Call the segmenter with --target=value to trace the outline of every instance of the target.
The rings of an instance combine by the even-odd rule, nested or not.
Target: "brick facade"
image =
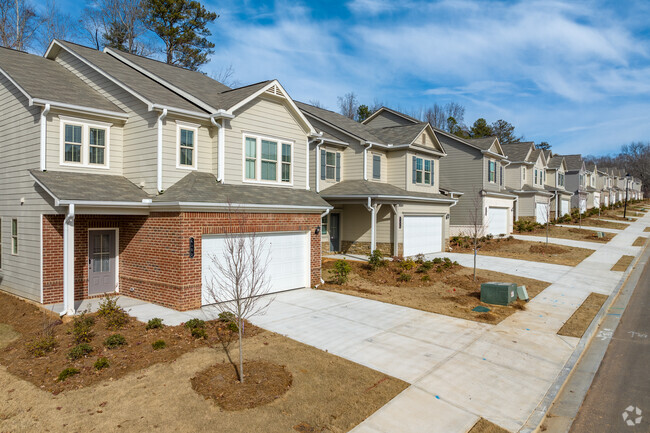
[[[320,224],[320,214],[240,214],[197,212],[161,212],[143,216],[120,216],[78,215],[75,219],[75,300],[88,298],[88,228],[119,228],[119,287],[122,294],[179,310],[195,309],[201,307],[201,236],[207,234],[295,231],[309,231],[311,235],[311,285],[319,284],[321,276],[321,238],[313,232]],[[43,303],[63,302],[63,215],[44,215],[43,220]],[[195,258],[189,257],[189,237],[195,237]]]

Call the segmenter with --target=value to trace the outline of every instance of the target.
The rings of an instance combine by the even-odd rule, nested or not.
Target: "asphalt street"
[[[570,431],[574,433],[614,433],[618,432],[645,433],[650,432],[650,261],[645,267],[618,325],[595,377]],[[621,314],[611,309],[609,314]]]

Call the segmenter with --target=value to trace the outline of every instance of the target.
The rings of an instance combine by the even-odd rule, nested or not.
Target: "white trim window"
[[[526,170],[525,166],[522,166],[521,169],[522,181],[525,181],[526,179]]]
[[[381,180],[381,155],[377,154],[373,154],[373,159],[372,174],[373,180]],[[425,137],[424,134],[423,137]]]
[[[538,170],[536,169],[534,169],[534,185],[537,185],[538,181]]]
[[[19,250],[18,237],[18,221],[15,217],[11,221],[11,254],[14,255],[18,255]]]
[[[198,133],[199,125],[192,124],[176,121],[177,151],[177,168],[193,170],[197,170],[197,165],[198,157],[197,153],[198,143]]]
[[[60,115],[60,164],[66,166],[78,166],[104,168],[109,169],[109,154],[110,132],[111,124],[107,123],[66,117]]]
[[[434,178],[435,162],[434,160],[424,159],[420,157],[412,156],[412,183],[418,185],[416,184],[425,185],[434,185]]]
[[[244,134],[243,139],[243,181],[248,182],[255,182],[273,184],[292,185],[293,181],[293,142],[288,140],[282,140],[269,137],[250,134]]]
[[[488,181],[491,183],[496,183],[496,162],[489,159],[488,164]]]

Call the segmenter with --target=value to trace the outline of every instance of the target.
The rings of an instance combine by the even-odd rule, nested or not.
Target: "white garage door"
[[[442,251],[443,228],[443,220],[442,216],[425,215],[421,216],[404,216],[404,257],[413,256],[422,253],[430,253]]]
[[[567,200],[562,200],[561,203],[561,215],[563,216],[567,214],[569,214],[569,201]]]
[[[506,234],[508,233],[508,218],[510,213],[508,208],[494,207],[488,207],[487,216],[487,234],[495,235]]]
[[[549,221],[548,220],[548,204],[546,203],[536,203],[536,222],[541,223],[539,224],[544,224]]]
[[[594,196],[594,207],[598,208],[599,206],[600,208],[600,195],[596,194]]]
[[[604,196],[604,204],[606,207],[609,206],[609,196],[608,194]]]
[[[587,208],[586,199],[580,199],[579,202],[579,212],[582,213],[586,212]]]
[[[270,287],[269,293],[299,288],[308,287],[310,283],[310,259],[309,232],[282,232],[280,233],[270,233],[256,234],[257,239],[264,244],[264,261],[268,257],[267,275]],[[222,235],[207,235],[202,238],[202,305],[214,303],[207,284],[213,276],[211,271],[214,267],[211,257],[215,257],[220,260],[224,260],[223,252],[226,245],[226,237]],[[251,235],[241,235],[249,238]]]

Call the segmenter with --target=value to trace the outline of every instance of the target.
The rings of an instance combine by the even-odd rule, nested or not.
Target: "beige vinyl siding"
[[[357,242],[371,242],[371,214],[364,205],[346,204],[341,207],[341,238],[344,241]],[[388,243],[393,242],[392,219],[392,210],[390,206],[384,205],[379,210],[377,214],[376,227],[376,243]]]
[[[398,126],[405,125],[409,125],[413,124],[413,122],[391,113],[386,111],[384,111],[372,119],[366,124],[373,128],[380,128]]]
[[[4,77],[0,77],[0,213],[2,236],[2,269],[0,269],[0,289],[39,302],[41,297],[41,214],[57,212],[47,202],[44,197],[35,190],[34,182],[28,172],[29,169],[38,169],[40,165],[40,107],[28,107],[25,97]],[[11,255],[11,221],[15,217],[18,221],[18,255]],[[24,205],[19,203],[24,198]]]
[[[522,169],[523,165],[519,164],[512,164],[505,167],[505,187],[517,190],[521,189],[522,185]]]
[[[406,151],[396,151],[387,153],[387,182],[402,189],[406,189],[407,173],[407,164]]]
[[[546,172],[546,180],[545,185],[552,186],[550,187],[554,187],[556,186],[557,176],[557,170],[553,170],[547,169]]]
[[[326,152],[341,153],[341,181],[346,180],[345,173],[347,150],[339,147],[328,145],[321,145],[320,150],[325,150]],[[322,191],[333,185],[337,184],[336,176],[332,179],[322,179],[321,175],[320,182],[320,190]],[[313,163],[310,158],[310,165],[312,163],[315,171],[316,170],[316,165],[317,160],[315,152],[313,154]],[[315,175],[318,172],[314,171]],[[320,169],[318,173],[320,175]]]
[[[292,163],[294,188],[306,188],[307,184],[306,173],[306,165],[308,134],[289,110],[286,102],[279,102],[266,97],[259,97],[236,112],[236,117],[227,123],[225,134],[225,182],[231,184],[243,184],[243,136],[244,132],[266,136],[282,140],[293,141],[293,159]]]
[[[519,213],[518,216],[519,218],[524,217],[535,217],[535,195],[531,194],[525,195],[520,195],[518,201],[518,209]]]
[[[381,151],[373,149],[367,152],[367,179],[370,181],[386,183],[388,182],[388,160],[386,152]],[[373,174],[373,156],[375,155],[380,156],[381,160],[380,169],[380,179],[374,179]],[[363,177],[363,173],[361,173],[361,177]]]
[[[47,116],[47,135],[46,166],[47,170],[104,174],[117,175],[123,175],[123,162],[124,158],[123,145],[123,122],[92,115],[83,115],[53,109]],[[108,169],[104,166],[82,165],[72,165],[68,163],[61,164],[62,158],[62,125],[65,118],[70,118],[91,124],[95,122],[112,124],[108,127],[109,133],[107,139],[107,149],[105,152],[105,158],[108,158]],[[86,153],[88,149],[84,149]]]
[[[413,191],[422,192],[438,194],[439,193],[440,175],[439,171],[440,165],[439,157],[437,157],[425,154],[420,154],[412,152],[406,152],[406,191]],[[412,180],[412,175],[413,157],[415,156],[427,160],[434,160],[434,185],[414,184]]]
[[[148,111],[147,105],[63,49],[62,49],[55,60],[78,76],[90,86],[127,113],[129,117],[123,129],[123,153],[122,174],[137,185],[144,183],[144,190],[150,193],[156,192],[157,186],[157,129],[156,124],[159,113],[154,111]]]

